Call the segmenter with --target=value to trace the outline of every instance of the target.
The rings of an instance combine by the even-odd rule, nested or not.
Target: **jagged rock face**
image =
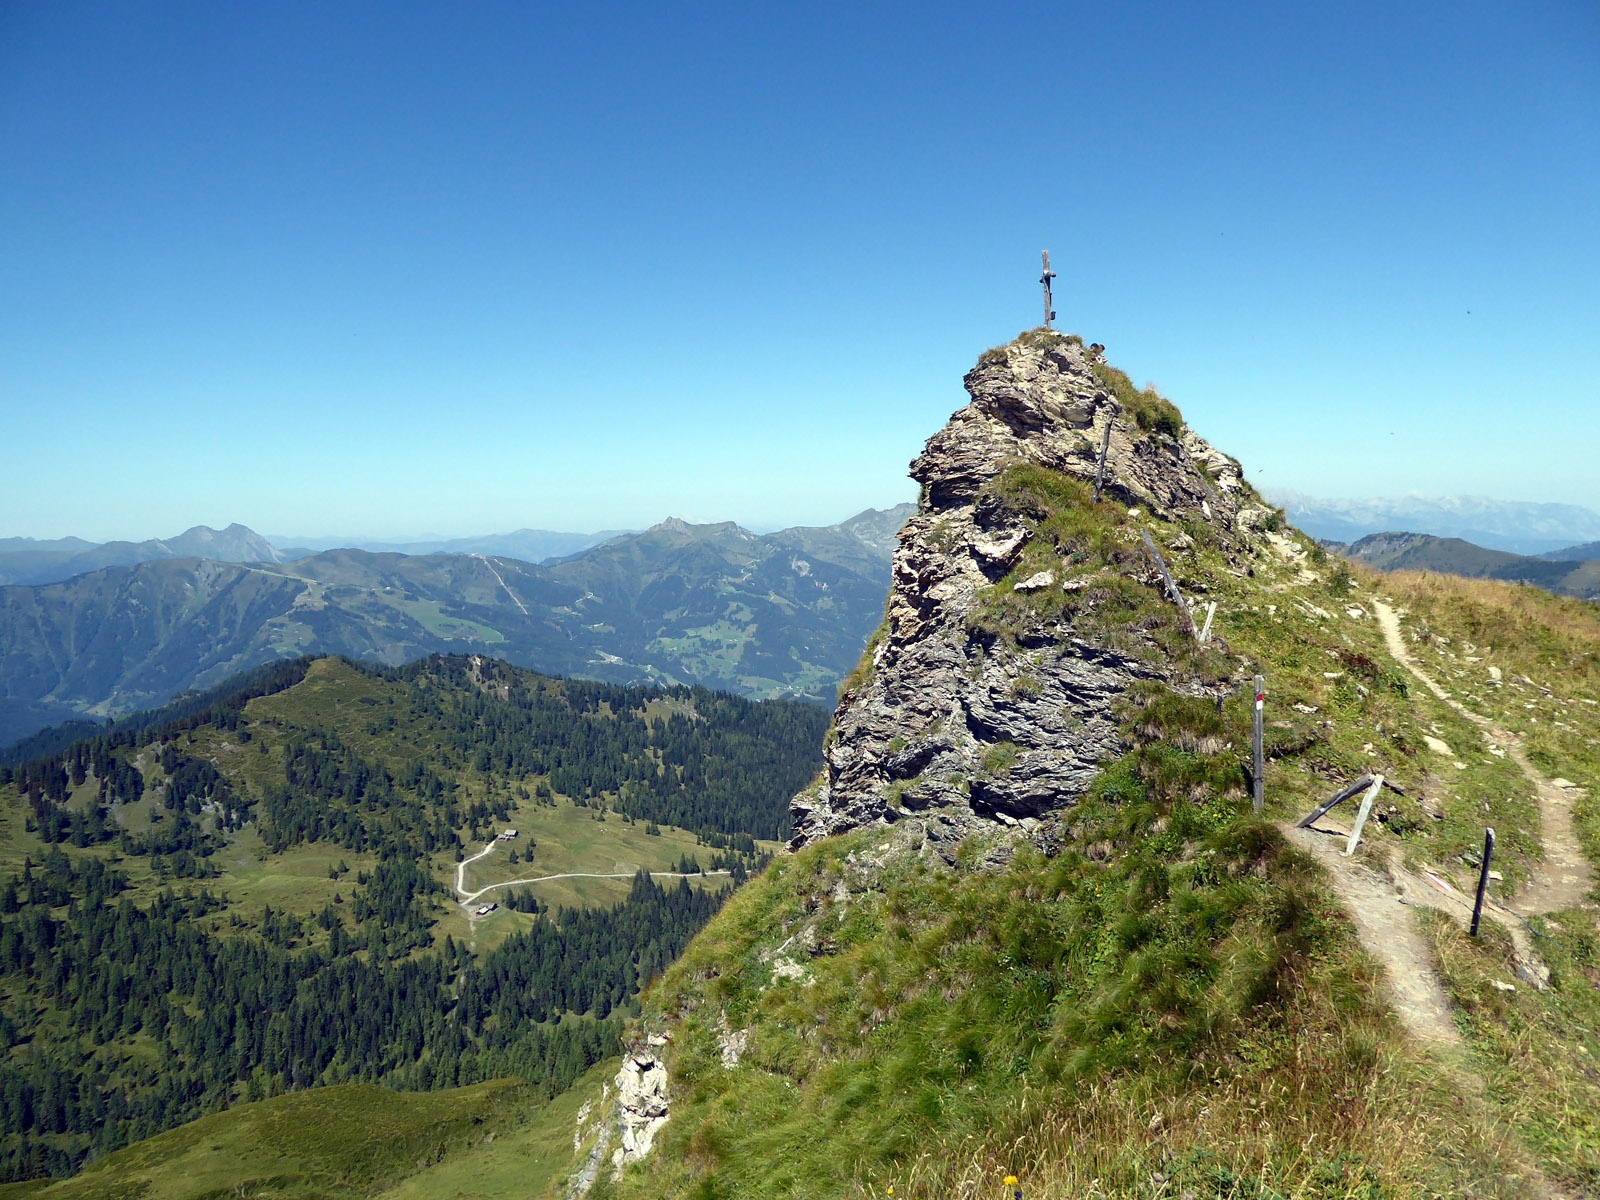
[[[794,846],[868,825],[912,821],[935,847],[949,848],[973,831],[1003,825],[1028,829],[1081,796],[1099,766],[1120,751],[1113,702],[1141,680],[1164,677],[1160,665],[1069,628],[1030,631],[1012,642],[972,632],[968,620],[981,592],[1007,574],[1033,533],[1029,522],[1006,510],[986,489],[1006,467],[1027,462],[1093,481],[1107,424],[1111,426],[1104,495],[1164,519],[1201,519],[1212,525],[1225,547],[1235,546],[1267,518],[1242,481],[1239,465],[1184,427],[1178,435],[1142,431],[1098,376],[1087,353],[1074,339],[1038,332],[988,356],[964,378],[972,401],[930,440],[910,471],[923,486],[919,509],[900,532],[884,636],[876,643],[869,680],[840,699],[822,781],[793,800]],[[1017,582],[1017,592],[1078,586],[1065,562]]]
[[[625,1166],[648,1155],[655,1136],[668,1119],[667,1068],[653,1052],[636,1050],[626,1056],[615,1081],[618,1091],[616,1107],[619,1144],[612,1157],[613,1169],[618,1172]]]

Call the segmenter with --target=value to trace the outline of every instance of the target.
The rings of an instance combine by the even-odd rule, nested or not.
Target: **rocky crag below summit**
[[[1120,752],[1115,702],[1141,682],[1170,678],[1159,622],[1138,620],[1138,608],[1162,601],[1158,573],[1142,544],[1143,515],[1181,526],[1175,549],[1206,540],[1243,574],[1246,551],[1276,519],[1244,480],[1238,463],[1203,441],[1153,389],[1141,392],[1072,336],[1039,330],[986,354],[963,381],[972,401],[932,438],[910,471],[922,487],[918,511],[901,530],[885,621],[869,648],[869,658],[843,690],[821,780],[794,801],[795,847],[862,826],[908,821],[936,846],[952,847],[973,831],[998,824],[1031,830],[1083,791],[1099,767]],[[1099,510],[1099,527],[1048,520],[1062,498]],[[1088,505],[1104,447],[1102,504]],[[1082,482],[1083,496],[1052,495],[1073,480]]]

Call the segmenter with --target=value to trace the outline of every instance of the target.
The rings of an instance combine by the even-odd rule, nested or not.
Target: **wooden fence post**
[[[1264,678],[1257,674],[1254,678],[1254,698],[1252,736],[1253,756],[1252,774],[1253,790],[1253,811],[1258,814],[1263,811],[1264,803]]]
[[[1327,801],[1319,805],[1296,823],[1296,828],[1308,828],[1327,813],[1371,784],[1373,777],[1370,773],[1365,774],[1339,791]]]
[[[1198,632],[1194,623],[1193,616],[1187,602],[1178,588],[1148,529],[1143,529],[1142,534],[1144,542],[1159,571],[1166,593],[1179,612],[1185,629],[1193,637],[1198,637]]]
[[[1094,502],[1098,502],[1101,495],[1112,430],[1113,418],[1108,415],[1107,425],[1104,432],[1101,450],[1099,455],[1093,497]]]
[[[1496,842],[1496,835],[1493,827],[1487,827],[1483,854],[1470,929],[1470,936],[1478,937],[1481,914],[1485,900],[1491,864]]]
[[[1372,782],[1362,801],[1354,827],[1347,843],[1345,857],[1350,857],[1359,843],[1360,837],[1371,811],[1374,801],[1384,785],[1384,777],[1380,774],[1372,777]]]

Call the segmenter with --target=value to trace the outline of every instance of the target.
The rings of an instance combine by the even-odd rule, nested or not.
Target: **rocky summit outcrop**
[[[885,623],[838,705],[822,778],[793,801],[794,847],[866,825],[908,822],[937,848],[950,848],[974,831],[999,825],[1031,829],[1081,796],[1098,767],[1120,750],[1114,702],[1141,680],[1165,677],[1161,657],[1129,635],[1067,616],[1072,606],[1040,604],[1041,617],[1000,635],[981,617],[1002,592],[1031,601],[1095,586],[1085,564],[1038,543],[1039,517],[1007,500],[1006,482],[1031,466],[1093,484],[1106,445],[1103,499],[1115,505],[1130,572],[1152,590],[1161,586],[1152,560],[1137,553],[1140,514],[1189,525],[1233,557],[1272,524],[1272,514],[1244,482],[1237,462],[1208,445],[1152,390],[1141,392],[1072,337],[1039,329],[985,355],[963,381],[972,400],[929,440],[910,470],[922,487],[918,510],[900,532]],[[1077,502],[1097,512],[1085,486]]]

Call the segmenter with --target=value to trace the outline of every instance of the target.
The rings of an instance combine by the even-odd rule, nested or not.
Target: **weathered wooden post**
[[[1369,786],[1373,780],[1373,776],[1369,773],[1363,775],[1353,782],[1340,790],[1327,801],[1317,806],[1296,823],[1296,828],[1308,828],[1335,807]]]
[[[1187,602],[1178,588],[1148,529],[1142,531],[1143,541],[1159,572],[1165,592],[1170,600],[1179,611],[1185,630],[1192,636],[1198,636],[1192,613]]]
[[[1051,281],[1056,277],[1056,273],[1051,270],[1048,250],[1042,251],[1043,269],[1040,282],[1043,286],[1044,318],[1044,328],[1049,330],[1054,317]]]
[[[1252,773],[1253,791],[1253,811],[1260,815],[1264,806],[1264,678],[1257,674],[1254,678],[1254,699],[1252,737],[1253,759]]]
[[[1098,502],[1101,496],[1112,431],[1113,418],[1108,416],[1107,422],[1098,459],[1097,470],[1093,495],[1093,501]]]
[[[1370,815],[1373,804],[1385,782],[1383,775],[1379,774],[1372,777],[1372,782],[1362,801],[1354,827],[1347,842],[1345,857],[1351,857],[1360,841],[1361,834]]]
[[[1209,601],[1207,607],[1207,612],[1203,627],[1199,636],[1199,641],[1203,644],[1209,642],[1214,618],[1218,604],[1214,601]]]
[[[1485,901],[1487,885],[1489,881],[1490,868],[1496,841],[1496,835],[1493,827],[1487,827],[1483,854],[1470,929],[1471,936],[1478,937],[1482,909]]]

